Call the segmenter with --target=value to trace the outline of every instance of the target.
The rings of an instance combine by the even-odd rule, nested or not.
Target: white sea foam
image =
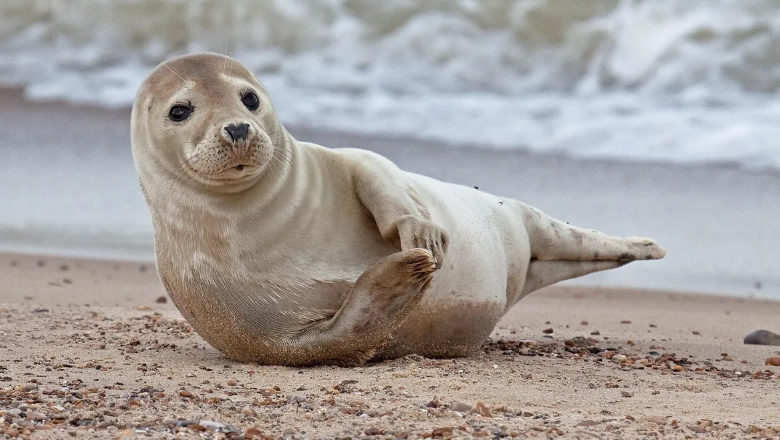
[[[6,0],[0,3],[0,84],[22,86],[33,99],[64,98],[74,102],[116,106],[129,106],[143,77],[164,58],[195,51],[227,52],[248,65],[270,88],[285,123],[437,139],[459,144],[565,152],[576,156],[685,162],[730,161],[753,167],[780,167],[778,90],[780,78],[780,3],[773,0],[651,1],[592,0],[580,2],[561,0],[446,1],[292,0],[186,0]]]

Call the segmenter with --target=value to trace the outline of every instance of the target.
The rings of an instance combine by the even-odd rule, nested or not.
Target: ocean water
[[[251,68],[271,90],[283,122],[296,125],[447,141],[456,146],[480,146],[562,152],[575,156],[686,163],[731,162],[747,167],[780,169],[780,99],[780,3],[775,0],[585,0],[427,0],[232,0],[3,0],[0,4],[0,86],[23,87],[29,99],[61,99],[110,107],[128,107],[141,80],[161,59],[203,50],[230,54]]]

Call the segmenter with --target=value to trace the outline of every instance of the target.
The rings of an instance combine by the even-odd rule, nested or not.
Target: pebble
[[[628,398],[633,397],[634,393],[633,392],[625,391],[621,391],[621,396],[625,398]]]
[[[381,435],[383,431],[383,430],[380,429],[376,427],[370,427],[366,429],[365,428],[364,433],[365,435],[372,436]]]
[[[645,418],[645,421],[648,422],[663,426],[664,425],[666,424],[666,420],[664,417],[656,416],[650,416]]]
[[[622,354],[617,354],[612,357],[612,360],[618,363],[620,363],[627,360],[627,356],[626,356]]]
[[[471,410],[473,406],[460,402],[456,401],[454,402],[453,402],[451,406],[451,410],[461,412],[467,412]]]
[[[454,428],[450,427],[443,427],[439,428],[436,428],[432,430],[431,435],[432,437],[437,438],[451,438],[454,431]]]
[[[261,430],[255,427],[252,427],[247,430],[244,435],[244,438],[247,439],[262,438],[263,434]]]
[[[167,303],[167,297],[163,295],[164,296],[160,296],[156,299],[156,303],[163,304]]]
[[[27,412],[27,418],[36,421],[43,421],[49,418],[45,414],[38,412]]]
[[[541,331],[545,334],[550,334],[554,333],[554,329],[552,328],[548,328]]]
[[[622,324],[630,324],[633,322],[629,320],[623,320],[619,323]]]
[[[776,366],[780,366],[780,357],[776,356],[774,357],[766,358],[765,365]]]
[[[485,404],[481,402],[477,402],[477,403],[474,409],[474,412],[484,417],[491,418],[492,418],[492,414],[490,410]]]
[[[199,425],[203,427],[207,430],[216,432],[217,433],[227,434],[230,433],[234,435],[228,437],[234,437],[236,433],[240,433],[241,431],[235,427],[230,425],[225,424],[220,422],[205,420],[201,420]]]
[[[771,332],[766,330],[758,330],[751,333],[744,338],[744,344],[759,345],[780,346],[780,335]]]
[[[233,379],[229,379],[227,382],[228,385],[231,386],[236,386],[238,384],[237,380]]]

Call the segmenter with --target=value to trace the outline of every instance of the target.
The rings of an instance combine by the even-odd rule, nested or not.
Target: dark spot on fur
[[[624,253],[619,256],[618,260],[623,261],[629,260],[633,259],[632,255],[628,253]]]

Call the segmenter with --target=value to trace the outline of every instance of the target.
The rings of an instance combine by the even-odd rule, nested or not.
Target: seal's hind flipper
[[[534,259],[547,261],[552,260],[581,261],[628,261],[662,259],[667,252],[655,243],[652,239],[640,237],[623,238],[610,236],[597,231],[578,228],[552,218],[538,210],[524,204],[520,203],[521,210],[531,246],[531,254]]]
[[[628,264],[630,261],[541,261],[535,260],[530,263],[525,284],[520,297],[521,298],[534,291],[561,281],[579,277],[592,273],[616,268]]]

